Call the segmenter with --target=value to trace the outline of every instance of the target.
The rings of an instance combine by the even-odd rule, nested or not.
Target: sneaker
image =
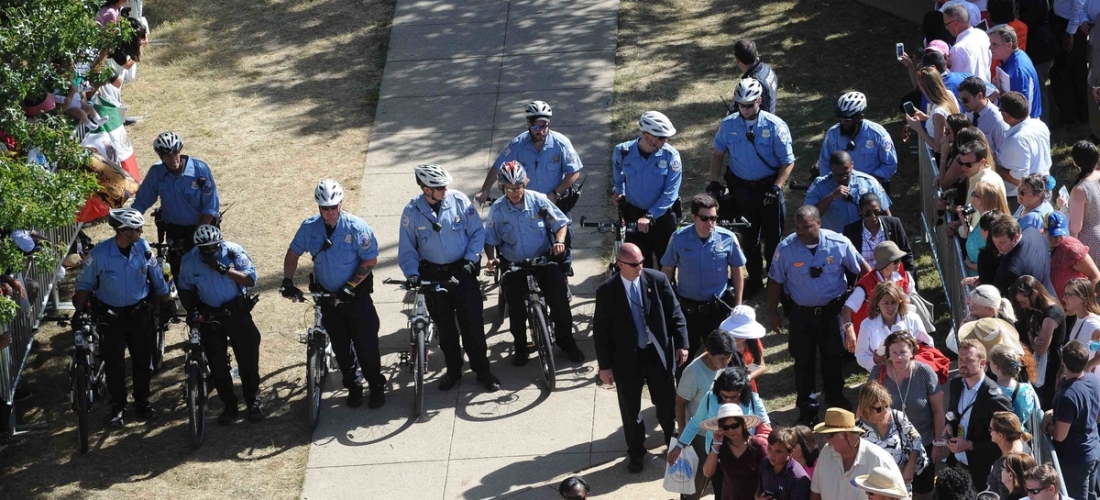
[[[265,418],[261,408],[260,402],[256,401],[249,405],[248,410],[248,420],[253,423],[256,423],[261,421]]]
[[[583,362],[586,358],[585,354],[580,350],[578,346],[574,344],[568,348],[563,347],[562,349],[566,354],[568,358],[571,362],[578,363]]]
[[[454,387],[458,382],[461,378],[461,374],[452,374],[448,372],[443,375],[440,381],[439,388],[442,391],[447,391]]]
[[[125,426],[124,415],[124,409],[120,408],[112,408],[110,415],[109,422],[110,426],[113,427],[120,428]]]
[[[385,395],[383,386],[373,386],[370,390],[370,394],[368,404],[368,408],[375,409],[382,407],[385,403]]]
[[[363,387],[356,385],[348,390],[347,406],[351,408],[357,408],[361,407],[363,400]]]
[[[492,374],[488,372],[478,375],[477,379],[485,388],[487,392],[493,392],[497,391],[501,389],[500,381]]]
[[[236,405],[224,408],[222,414],[218,418],[218,422],[220,425],[227,426],[233,423],[237,419],[239,411]]]
[[[520,367],[524,366],[527,364],[529,357],[529,353],[525,345],[520,347],[515,347],[513,351],[511,363],[513,366]]]
[[[159,413],[150,406],[135,406],[135,413],[138,418],[144,421],[150,420],[156,418]]]

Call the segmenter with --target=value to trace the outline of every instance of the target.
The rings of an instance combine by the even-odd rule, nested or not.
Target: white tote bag
[[[689,445],[683,447],[677,461],[672,465],[665,464],[666,468],[663,483],[664,489],[672,493],[687,494],[691,494],[695,493],[695,476],[699,473],[698,466],[698,457],[693,447]],[[676,438],[673,438],[670,442],[670,449],[675,446]]]

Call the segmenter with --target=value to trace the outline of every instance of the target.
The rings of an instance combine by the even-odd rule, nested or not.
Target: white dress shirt
[[[855,353],[857,363],[869,372],[875,367],[874,357],[875,352],[892,332],[908,329],[919,344],[934,346],[934,341],[925,330],[923,322],[915,312],[910,311],[904,316],[900,316],[893,325],[885,325],[881,315],[874,319],[868,318],[861,323]]]
[[[1079,26],[1084,23],[1088,22],[1088,16],[1086,10],[1086,6],[1087,0],[1053,0],[1052,7],[1054,14],[1069,21],[1066,29],[1066,33],[1071,34],[1075,34]],[[1056,37],[1061,40],[1060,34],[1055,33]]]
[[[640,306],[644,306],[645,291],[640,288],[640,278],[641,274],[633,280],[628,280],[620,273],[620,277],[623,283],[626,296],[628,303],[632,303],[631,298],[632,288],[638,292],[638,296],[642,298],[643,302]],[[651,329],[647,325],[643,325],[649,337],[649,343],[655,346],[663,362],[665,361],[665,353]],[[643,310],[643,318],[646,312]]]
[[[966,380],[962,380],[962,388],[957,407],[947,411],[954,411],[959,419],[959,428],[965,434],[962,436],[955,436],[965,439],[968,426],[979,389],[982,385],[984,378],[984,373],[981,379],[972,387],[968,387]],[[955,453],[956,459],[962,464],[969,465],[965,452]]]
[[[1039,119],[1028,118],[1023,121],[1009,128],[1005,135],[1005,140],[1000,151],[998,160],[1003,167],[1009,170],[1012,177],[1019,180],[1030,174],[1038,174],[1049,175],[1052,163],[1051,155],[1050,132],[1046,125]],[[1005,182],[1006,196],[1017,196],[1017,186]]]
[[[951,71],[966,73],[976,76],[987,82],[991,81],[990,71],[992,58],[990,50],[989,36],[983,31],[971,27],[957,35],[955,45],[951,49]]]

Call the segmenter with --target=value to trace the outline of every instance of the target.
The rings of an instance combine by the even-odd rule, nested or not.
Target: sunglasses
[[[548,123],[546,124],[529,124],[529,128],[536,130],[545,130],[549,128],[549,124]]]
[[[520,192],[525,188],[521,186],[519,187],[502,187],[502,190],[507,193],[516,193]]]
[[[974,98],[972,97],[960,97],[961,102],[965,104],[967,104]]]
[[[697,218],[704,222],[715,222],[720,218],[717,216],[710,216],[696,215]]]
[[[1040,488],[1033,489],[1029,488],[1025,488],[1028,494],[1031,495],[1037,495],[1047,488],[1048,487],[1042,487]]]
[[[756,104],[755,102],[753,103],[746,104],[740,103],[736,103],[737,107],[741,109],[752,109]]]
[[[975,165],[979,165],[985,160],[977,160],[973,162],[966,162],[959,160],[957,160],[960,165],[969,168]]]
[[[334,211],[339,209],[339,205],[335,205],[333,206],[319,206],[320,211]]]
[[[880,216],[884,214],[885,212],[881,210],[867,210],[862,213],[863,218],[869,218],[875,216]]]
[[[618,263],[628,266],[632,268],[637,268],[643,265],[643,262],[628,262],[620,260],[619,259]]]
[[[662,141],[667,141],[668,139],[668,137],[663,137],[655,136],[651,134],[651,137],[655,140],[659,142]]]
[[[878,406],[873,406],[869,408],[875,412],[880,414],[884,412],[884,407]]]
[[[742,424],[739,422],[734,422],[733,424],[720,426],[722,427],[720,428],[727,431],[734,430],[741,428]]]

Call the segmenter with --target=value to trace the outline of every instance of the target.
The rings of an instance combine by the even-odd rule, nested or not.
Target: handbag
[[[674,464],[670,465],[666,462],[663,484],[664,489],[669,492],[689,495],[695,493],[695,478],[698,473],[698,456],[692,446],[683,446],[679,457]],[[673,437],[669,444],[669,450],[676,445],[677,438]]]

